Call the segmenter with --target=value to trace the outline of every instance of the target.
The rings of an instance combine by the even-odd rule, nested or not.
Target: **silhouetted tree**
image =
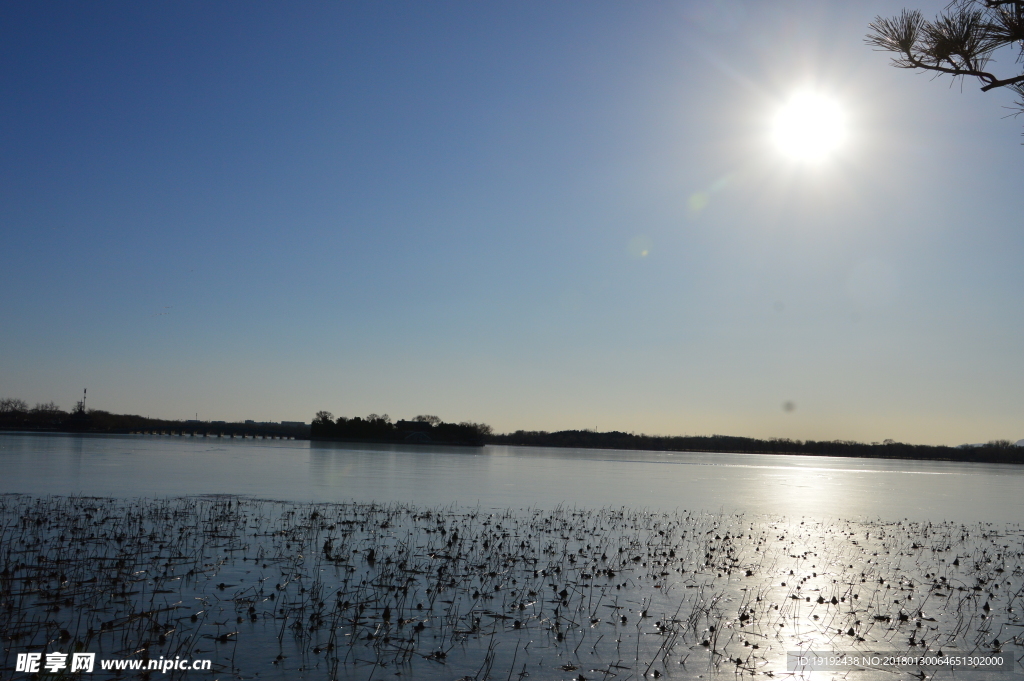
[[[409,442],[410,433],[404,425],[402,429],[397,428],[388,415],[370,414],[364,418],[359,417],[349,418],[342,416],[332,422],[333,415],[322,410],[314,419],[311,428],[311,438],[316,439],[330,439],[356,441],[395,442]],[[468,422],[456,423],[444,423],[437,416],[419,415],[413,421],[430,424],[429,435],[426,440],[417,440],[418,443],[460,444],[467,445],[484,445],[485,438],[493,434],[489,425]],[[420,437],[426,433],[420,432]]]
[[[32,412],[36,414],[54,415],[61,412],[59,405],[52,401],[42,403],[38,403],[33,407]]]
[[[427,423],[434,427],[438,425],[443,422],[438,416],[432,415],[418,415],[412,419],[413,421]]]
[[[956,78],[972,77],[982,82],[982,91],[1006,87],[1018,94],[1018,113],[1024,112],[1024,74],[1020,66],[1024,60],[1024,0],[955,0],[933,21],[924,20],[919,10],[904,10],[899,16],[892,18],[876,17],[865,40],[869,45],[894,53],[893,65],[899,68],[919,69]],[[1016,49],[1016,73],[1001,78],[988,68],[994,53],[1003,48]]]
[[[458,425],[473,432],[479,437],[488,436],[494,433],[491,426],[483,423],[466,422],[462,422]]]
[[[26,402],[18,398],[2,398],[0,401],[0,414],[4,414],[23,413],[28,412],[28,406]]]

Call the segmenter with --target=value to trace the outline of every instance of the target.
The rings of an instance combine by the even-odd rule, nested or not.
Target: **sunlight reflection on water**
[[[124,497],[227,493],[295,501],[399,501],[430,505],[455,503],[490,507],[619,506],[779,514],[792,517],[891,518],[1006,521],[1024,518],[1024,468],[1010,465],[772,455],[650,452],[489,446],[482,449],[198,438],[158,436],[83,436],[0,433],[0,491],[40,494],[81,494]]]

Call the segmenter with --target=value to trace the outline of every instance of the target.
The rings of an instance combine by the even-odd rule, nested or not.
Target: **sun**
[[[819,161],[832,155],[846,140],[846,117],[838,102],[824,95],[811,92],[802,92],[793,96],[780,107],[775,116],[772,128],[772,138],[777,147],[785,154],[798,161]]]

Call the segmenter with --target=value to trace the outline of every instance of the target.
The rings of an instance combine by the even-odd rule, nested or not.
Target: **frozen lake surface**
[[[1024,466],[776,455],[684,453],[517,447],[443,448],[164,436],[80,436],[1,433],[0,438],[0,492],[121,497],[162,497],[204,494],[231,494],[297,502],[401,502],[432,506],[456,503],[463,506],[552,508],[561,504],[593,508],[626,506],[633,509],[750,512],[800,517],[932,520],[1005,522],[1024,519]]]
[[[950,655],[1000,661],[1011,677],[1021,649],[1022,533],[1020,524],[789,520],[762,515],[570,508],[488,511],[477,508],[426,508],[409,504],[298,504],[218,496],[123,500],[0,494],[0,597],[6,616],[0,622],[4,653],[0,671],[12,672],[17,654],[88,651],[107,661],[210,660],[211,672],[172,672],[171,678],[360,679],[399,677],[435,681],[458,679],[613,679],[788,676],[788,653],[879,656],[878,664],[837,669],[828,675],[873,681],[918,673],[913,664],[897,668],[882,659]]]
[[[787,653],[882,653],[896,657],[962,653],[1004,659],[1018,673],[1023,671],[1024,544],[1021,470],[1011,466],[784,456],[489,447],[480,450],[145,436],[63,436],[0,433],[0,629],[2,678],[36,678],[15,670],[17,655],[87,651],[106,661],[210,660],[211,671],[171,671],[160,678],[316,679],[667,679],[789,677]],[[822,675],[863,680],[933,677],[936,669],[845,667]],[[1012,672],[956,672],[955,678],[1008,678]],[[97,671],[91,678],[148,678],[143,673]]]

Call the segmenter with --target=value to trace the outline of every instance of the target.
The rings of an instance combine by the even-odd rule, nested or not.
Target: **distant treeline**
[[[886,440],[882,443],[867,444],[853,441],[805,441],[785,439],[760,439],[720,435],[700,436],[661,436],[639,435],[617,431],[601,432],[574,430],[554,432],[520,430],[510,434],[494,435],[487,438],[488,443],[514,445],[635,450],[796,454],[872,458],[920,459],[999,463],[1024,463],[1024,448],[1003,440],[990,442],[984,445],[957,447],[907,444]]]
[[[1,398],[0,403],[0,429],[7,430],[93,432],[123,432],[131,430],[166,428],[175,423],[159,419],[151,419],[136,415],[113,414],[100,410],[86,409],[80,401],[72,412],[63,411],[55,402],[39,403],[30,409],[25,401],[15,398]]]
[[[937,460],[1024,464],[1024,448],[1006,440],[992,441],[982,445],[959,447],[905,444],[890,440],[869,444],[845,440],[824,441],[780,439],[760,439],[721,435],[699,436],[655,436],[612,431],[571,430],[554,432],[521,430],[508,434],[494,435],[490,426],[473,422],[446,423],[436,416],[418,416],[411,420],[393,423],[388,415],[371,414],[364,418],[334,417],[329,411],[318,412],[311,426],[285,424],[202,422],[158,419],[85,408],[81,401],[72,412],[63,411],[53,402],[37,404],[31,408],[21,399],[1,398],[0,403],[0,430],[117,433],[148,431],[182,432],[199,431],[233,434],[287,431],[286,436],[321,440],[481,446],[485,444],[633,450],[796,454],[872,458]]]
[[[0,429],[5,430],[76,432],[99,432],[120,433],[141,430],[154,430],[176,428],[181,428],[183,422],[149,418],[136,415],[114,414],[100,410],[89,410],[83,414],[70,413],[58,410],[43,412],[0,412]]]
[[[275,424],[254,424],[187,421],[159,419],[127,414],[115,414],[102,410],[85,408],[84,402],[79,401],[71,412],[63,411],[55,402],[41,403],[29,408],[25,401],[15,398],[0,398],[0,430],[86,433],[127,433],[145,431],[186,432],[194,431],[236,433],[248,432],[259,433],[267,431],[284,432],[289,436],[305,438],[308,432],[307,426],[291,427]]]
[[[362,442],[386,442],[420,444],[445,444],[482,446],[493,430],[488,425],[468,422],[446,423],[436,416],[422,415],[408,421],[393,423],[388,415],[371,414],[364,418],[360,417],[348,418],[343,416],[336,418],[329,411],[319,411],[311,424],[311,439]]]

